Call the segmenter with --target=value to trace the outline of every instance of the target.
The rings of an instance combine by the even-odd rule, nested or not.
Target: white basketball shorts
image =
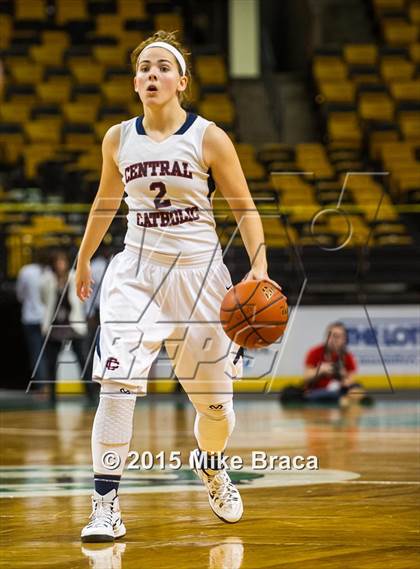
[[[228,288],[232,286],[231,276],[221,257],[192,265],[173,264],[173,260],[166,263],[140,259],[136,252],[126,248],[112,259],[102,283],[100,306],[101,327],[94,358],[93,379],[97,381],[104,379],[118,382],[136,391],[138,395],[146,395],[149,370],[159,352],[163,341],[176,376],[191,399],[198,403],[221,403],[231,396],[233,379],[242,377],[242,357],[238,357],[239,346],[230,340],[224,332],[219,319],[220,306]]]

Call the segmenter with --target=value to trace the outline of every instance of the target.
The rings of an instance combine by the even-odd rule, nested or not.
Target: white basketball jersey
[[[214,186],[210,173],[203,160],[202,145],[205,131],[210,122],[203,118],[189,112],[185,122],[177,132],[160,142],[153,141],[145,132],[142,122],[142,117],[136,117],[121,123],[121,134],[118,163],[126,193],[125,200],[129,208],[127,233],[125,239],[126,246],[147,253],[152,259],[153,253],[180,256],[185,260],[222,253],[212,210],[212,196]]]

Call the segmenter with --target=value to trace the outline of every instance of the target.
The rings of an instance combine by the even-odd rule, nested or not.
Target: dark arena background
[[[1,568],[179,568],[240,569],[279,568],[414,569],[420,561],[419,474],[420,268],[420,0],[0,0],[0,119],[1,431]],[[92,480],[90,437],[97,393],[88,378],[99,319],[94,306],[87,315],[89,331],[83,342],[84,358],[78,359],[73,342],[63,339],[57,367],[40,378],[43,341],[34,346],[18,283],[22,267],[48,261],[52,252],[65,253],[73,266],[101,175],[101,140],[110,126],[142,113],[134,87],[129,52],[156,30],[174,31],[191,52],[193,78],[188,108],[223,127],[234,143],[265,230],[270,277],[280,283],[289,300],[289,324],[282,339],[262,350],[244,350],[244,378],[235,382],[236,427],[226,453],[243,457],[244,468],[229,473],[243,496],[245,515],[237,525],[224,524],[210,512],[205,491],[184,460],[181,469],[160,468],[158,453],[181,452],[184,459],[195,446],[193,409],[175,378],[163,348],[150,373],[148,396],[137,401],[131,468],[124,473],[120,495],[128,535],[115,543],[82,544],[79,535],[89,515]],[[364,391],[361,401],[312,402],[302,395],[306,353],[326,340],[327,327],[338,320],[346,327],[348,349],[357,361],[356,380]],[[216,187],[212,203],[225,261],[236,285],[249,270],[249,262],[232,212]],[[123,204],[96,257],[103,271],[111,256],[122,249],[127,216]],[[282,458],[260,468],[253,461],[255,451]],[[317,469],[311,468],[308,457],[317,457]]]

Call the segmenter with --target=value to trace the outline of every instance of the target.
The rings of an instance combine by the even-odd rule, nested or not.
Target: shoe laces
[[[213,476],[208,476],[209,482],[209,489],[212,497],[215,502],[219,502],[219,506],[223,507],[224,503],[231,503],[239,500],[238,493],[237,489],[234,486],[225,470],[223,470]]]
[[[104,524],[112,526],[113,524],[112,516],[113,512],[113,502],[104,502],[103,500],[99,499],[92,498],[92,512],[90,517],[92,521],[87,525],[90,527],[95,527],[100,526]]]

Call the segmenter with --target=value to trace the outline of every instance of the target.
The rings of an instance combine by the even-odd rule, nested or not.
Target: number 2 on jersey
[[[159,190],[159,192],[154,200],[155,207],[158,209],[168,207],[172,205],[170,199],[162,199],[166,193],[166,185],[162,182],[153,182],[149,188],[151,191],[155,191]]]

